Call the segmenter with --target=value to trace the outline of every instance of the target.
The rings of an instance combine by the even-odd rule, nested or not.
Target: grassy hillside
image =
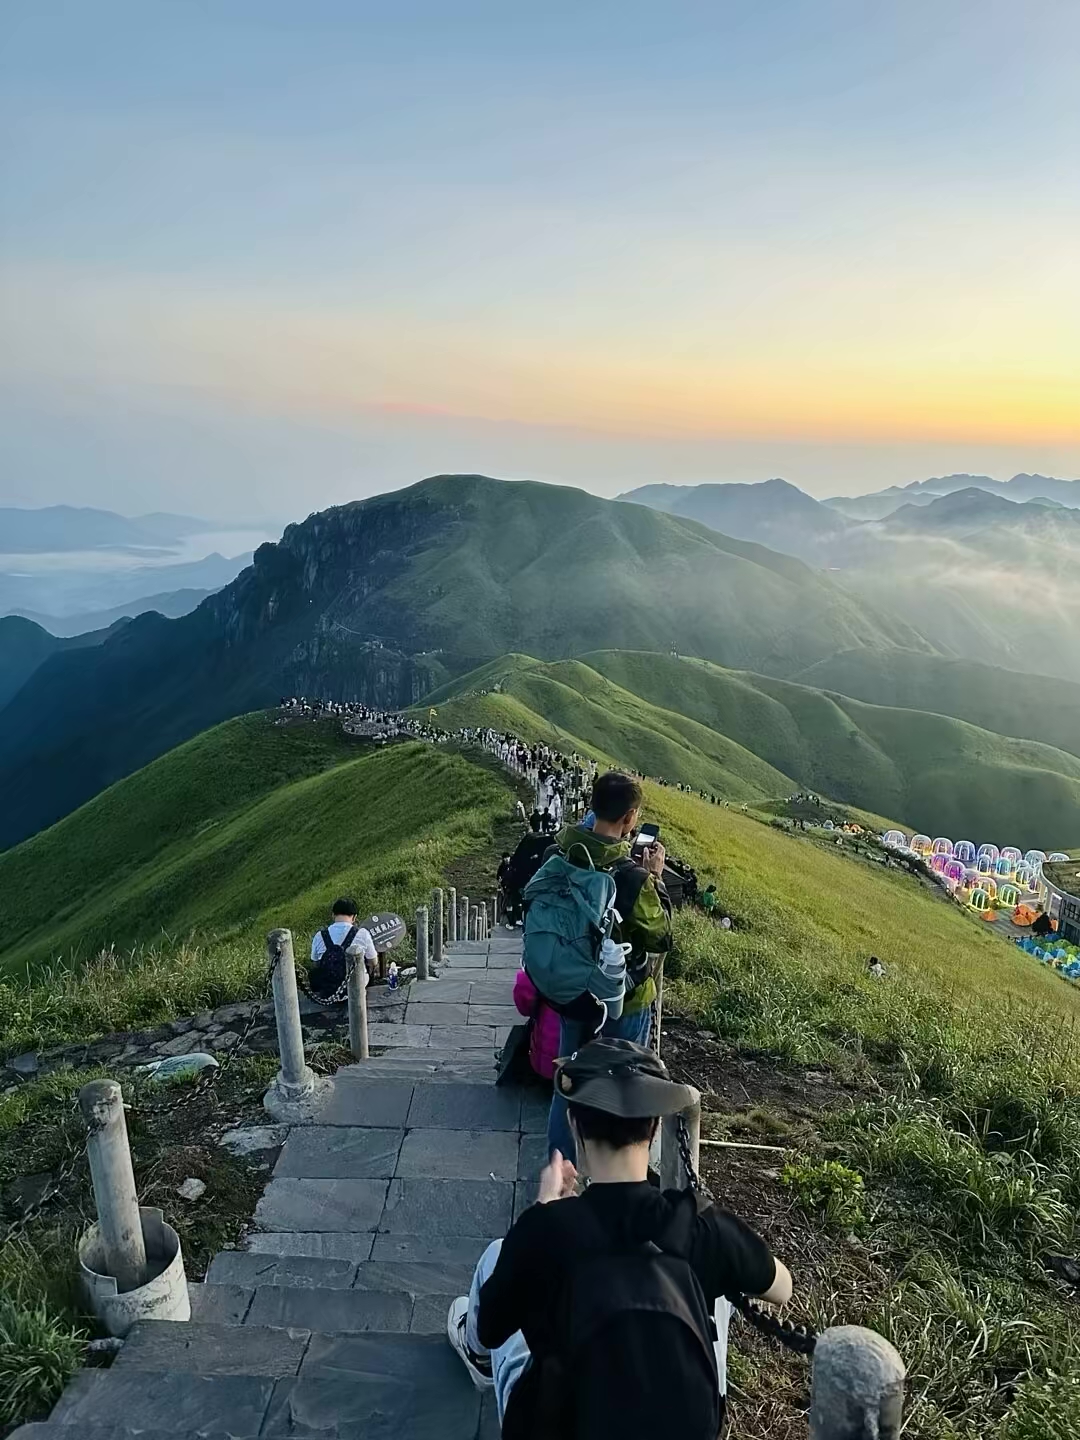
[[[737,801],[756,801],[791,792],[792,781],[744,747],[675,711],[662,709],[619,687],[584,663],[572,660],[543,665],[524,656],[511,656],[473,673],[460,685],[465,694],[444,704],[450,686],[429,699],[439,710],[440,724],[453,728],[476,723],[497,725],[524,737],[558,744],[562,749],[577,748],[618,763],[629,764],[647,774],[666,776]],[[505,693],[480,696],[477,692],[501,682]]]
[[[655,704],[669,704],[748,747],[778,769],[826,795],[937,834],[995,839],[999,843],[1047,847],[1075,835],[1080,824],[1080,767],[1077,757],[1034,742],[999,736],[947,716],[861,703],[836,694],[757,675],[735,674],[703,661],[605,651],[585,658],[591,666]]]
[[[1054,678],[1033,676],[975,662],[896,649],[887,654],[867,651],[844,651],[807,668],[792,678],[803,684],[834,691],[873,704],[929,711],[962,719],[998,734],[1034,740],[1080,756],[1080,684]]]
[[[504,657],[432,695],[444,724],[493,724],[533,738],[580,746],[671,781],[681,781],[737,801],[751,803],[805,786],[863,811],[932,832],[1044,848],[1061,844],[1080,829],[1080,758],[1046,746],[992,734],[946,716],[868,705],[808,687],[690,659],[641,652],[601,651],[572,662],[545,664],[520,656]],[[503,693],[478,694],[499,683]]]
[[[261,713],[222,725],[155,762],[30,841],[0,856],[0,974],[23,975],[55,957],[88,961],[105,946],[125,947],[190,936],[212,941],[235,939],[254,957],[268,929],[284,923],[306,937],[323,921],[329,901],[345,890],[369,910],[415,905],[447,859],[473,846],[495,812],[508,809],[508,793],[490,773],[429,747],[409,744],[375,752],[348,744],[336,725],[279,727]]]

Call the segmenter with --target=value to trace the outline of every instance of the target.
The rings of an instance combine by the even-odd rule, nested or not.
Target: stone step
[[[297,1375],[311,1336],[310,1327],[252,1323],[240,1326],[168,1321],[141,1321],[131,1329],[110,1373],[144,1370],[210,1377],[277,1377]]]
[[[20,1440],[144,1440],[167,1435],[176,1440],[283,1440],[287,1437],[354,1437],[361,1440],[476,1440],[499,1434],[491,1416],[442,1334],[328,1334],[312,1333],[297,1374],[279,1376],[206,1374],[115,1364],[111,1370],[82,1371],[70,1384],[47,1425],[20,1435]],[[175,1331],[191,1327],[166,1322],[151,1322]],[[246,1327],[234,1333],[242,1338],[250,1334]]]

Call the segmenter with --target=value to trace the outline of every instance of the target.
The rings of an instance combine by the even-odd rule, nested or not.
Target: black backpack
[[[688,1216],[679,1215],[657,1243],[612,1248],[610,1237],[594,1216],[596,1237],[588,1257],[575,1265],[561,1297],[556,1333],[560,1336],[559,1350],[537,1358],[512,1392],[503,1427],[503,1440],[588,1440],[606,1433],[602,1387],[587,1382],[603,1347],[622,1345],[612,1330],[633,1315],[639,1324],[655,1317],[648,1340],[650,1362],[640,1380],[655,1392],[658,1381],[676,1372],[690,1377],[678,1396],[680,1408],[701,1417],[700,1433],[679,1434],[679,1440],[716,1440],[723,1424],[725,1404],[720,1394],[714,1342],[715,1331],[702,1288],[686,1257],[686,1239],[678,1236]],[[620,1351],[603,1366],[608,1378],[617,1373],[623,1395],[636,1377]],[[680,1365],[665,1364],[665,1351],[678,1345]],[[674,1397],[664,1396],[665,1409]]]
[[[328,998],[340,988],[347,976],[349,964],[348,949],[354,942],[360,927],[353,924],[341,942],[333,941],[327,928],[320,932],[325,947],[323,953],[313,965],[310,980],[312,990],[322,998]]]
[[[519,843],[511,857],[503,882],[504,889],[511,894],[520,894],[539,869],[548,853],[554,846],[550,834],[529,833]]]

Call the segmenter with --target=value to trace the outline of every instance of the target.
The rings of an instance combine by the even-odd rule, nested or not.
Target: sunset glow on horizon
[[[8,341],[0,366],[8,498],[18,504],[77,499],[77,486],[97,478],[121,508],[133,486],[190,487],[169,504],[241,506],[256,473],[261,504],[280,507],[300,468],[323,503],[413,480],[428,469],[481,469],[582,483],[605,494],[641,479],[761,479],[778,472],[815,493],[869,489],[951,468],[1080,472],[1079,102],[1071,73],[1080,36],[1080,11],[1063,3],[950,5],[913,4],[886,16],[854,3],[687,6],[561,6],[527,19],[490,4],[381,6],[228,2],[197,15],[184,6],[109,2],[93,14],[51,3],[15,19],[2,101],[11,158],[4,180],[3,313]],[[198,463],[174,464],[176,434],[188,434]]]

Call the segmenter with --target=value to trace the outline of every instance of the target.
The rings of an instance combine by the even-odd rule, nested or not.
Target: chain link
[[[307,998],[318,1006],[325,1008],[330,1008],[346,1000],[350,981],[358,966],[363,958],[355,955],[342,982],[330,996],[324,997],[318,995],[313,992],[306,977],[298,966],[296,973],[297,986]]]
[[[235,1045],[226,1052],[222,1061],[216,1067],[207,1067],[205,1072],[192,1087],[179,1087],[175,1097],[157,1102],[144,1102],[136,1098],[128,1108],[137,1116],[144,1117],[170,1113],[188,1105],[214,1087],[243,1049],[252,1030],[260,1017],[262,1006],[271,993],[274,974],[282,956],[278,950],[273,957],[268,967],[262,991],[256,998]]]
[[[808,1357],[813,1356],[818,1336],[808,1327],[775,1317],[754,1304],[747,1296],[739,1293],[733,1293],[725,1297],[737,1312],[756,1330],[791,1350]],[[676,1134],[680,1157],[691,1191],[709,1202],[714,1200],[713,1194],[697,1172],[692,1151],[689,1131],[683,1116],[679,1115],[676,1120]]]
[[[73,1175],[86,1154],[88,1142],[95,1129],[87,1126],[86,1134],[77,1141],[69,1141],[66,1153],[55,1174],[51,1176],[38,1199],[25,1209],[22,1215],[0,1234],[0,1248],[18,1238],[32,1222],[40,1217],[47,1205],[53,1201],[67,1182]]]

